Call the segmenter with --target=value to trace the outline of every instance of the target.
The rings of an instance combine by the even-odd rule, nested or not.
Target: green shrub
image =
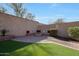
[[[57,36],[57,30],[48,30],[49,35],[52,36]]]
[[[69,36],[73,38],[79,38],[79,27],[69,27],[68,30]]]
[[[1,35],[4,36],[5,36],[8,31],[6,29],[2,29],[0,32]]]

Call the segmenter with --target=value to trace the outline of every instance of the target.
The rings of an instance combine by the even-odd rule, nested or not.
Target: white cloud
[[[44,16],[40,18],[45,19],[51,18],[47,16]]]
[[[43,20],[48,21],[48,23],[51,23],[56,22],[54,21],[60,18],[64,18],[63,19],[65,18],[64,15],[60,14],[56,14],[58,15],[50,16],[40,16],[35,18],[37,22],[38,20],[40,22],[41,21],[45,21]]]
[[[53,16],[41,16],[34,18],[37,20],[45,19],[44,20],[46,19],[47,20],[51,20],[55,19],[53,20],[60,18],[64,18],[64,15],[60,14]]]
[[[60,14],[56,15],[56,18],[64,18],[64,15]]]
[[[35,18],[37,22],[38,20],[40,22],[41,21],[45,21],[43,20],[48,21],[53,18],[50,16],[51,17],[48,16],[40,16]]]
[[[59,6],[61,4],[57,3],[52,3],[50,6],[50,8]]]
[[[52,17],[44,16],[39,16],[41,17],[36,17],[36,19],[47,19]]]
[[[53,4],[50,5],[52,6],[57,6],[58,4],[57,3],[53,3]]]
[[[65,16],[61,14],[57,14],[59,15],[55,15],[50,19],[49,19],[48,23],[51,24],[56,21],[56,20],[60,18],[65,19]]]

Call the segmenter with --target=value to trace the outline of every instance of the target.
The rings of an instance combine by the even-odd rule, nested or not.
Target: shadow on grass
[[[32,36],[33,37],[29,36],[31,37],[27,36],[29,37],[22,36],[20,37],[16,37],[19,38],[22,40],[27,40],[25,39],[29,40],[34,41],[30,43],[21,42],[9,40],[4,41],[0,41],[0,56],[6,55],[5,56],[10,54],[8,53],[10,53],[18,49],[20,49],[26,46],[27,48],[27,46],[32,44],[36,42],[38,42],[47,38],[47,36],[34,36],[36,37]],[[31,55],[31,52],[26,51],[29,53],[26,55]],[[22,39],[23,37],[24,39]]]
[[[0,44],[0,56],[5,55],[9,55],[7,54],[18,49],[22,48],[31,44],[33,43],[26,43],[14,41],[9,40],[7,41],[1,41]]]

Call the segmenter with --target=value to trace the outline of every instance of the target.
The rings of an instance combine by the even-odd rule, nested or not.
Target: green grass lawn
[[[50,43],[25,43],[14,41],[1,41],[0,44],[0,55],[4,55],[17,56],[79,56],[79,51],[67,48],[56,44]]]

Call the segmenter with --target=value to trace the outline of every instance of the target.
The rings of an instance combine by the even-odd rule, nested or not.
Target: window
[[[42,31],[40,30],[35,31],[38,33],[39,33]]]
[[[28,34],[31,32],[29,30],[25,32]]]

